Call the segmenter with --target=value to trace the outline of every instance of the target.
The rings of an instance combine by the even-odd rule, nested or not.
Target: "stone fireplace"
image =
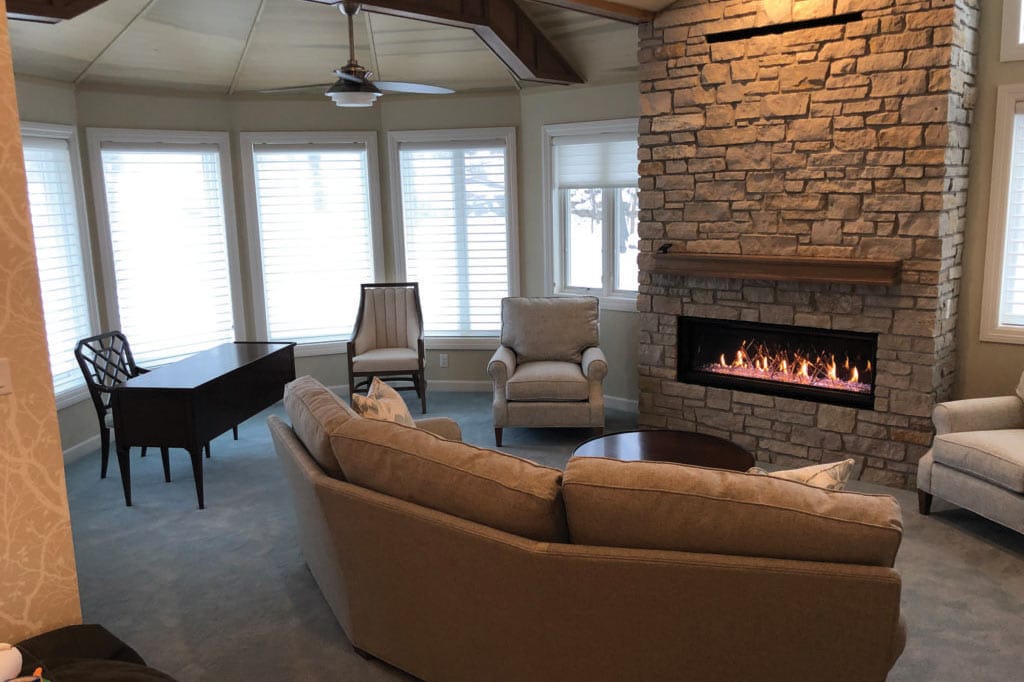
[[[640,220],[640,421],[643,426],[703,431],[731,439],[764,459],[793,464],[855,456],[863,465],[861,479],[901,486],[912,485],[916,463],[932,439],[930,412],[935,403],[948,398],[955,378],[956,324],[967,190],[968,136],[972,106],[978,15],[978,0],[681,0],[641,29]],[[877,339],[870,397],[853,402],[704,381],[681,368],[681,317],[801,328],[804,335],[849,332],[852,337]]]

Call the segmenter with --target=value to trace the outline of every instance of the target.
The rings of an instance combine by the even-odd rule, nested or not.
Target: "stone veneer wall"
[[[930,412],[935,402],[948,398],[955,375],[955,335],[967,190],[968,136],[973,95],[979,0],[681,0],[641,29],[641,159],[640,404],[641,425],[705,431],[726,437],[756,452],[760,459],[818,461],[853,456],[864,462],[860,478],[900,486],[911,485],[916,463],[931,440]],[[676,381],[676,318],[679,314],[874,332],[879,333],[875,410],[854,409],[685,384]],[[902,282],[894,287],[693,278],[652,273],[652,252],[667,241],[679,252],[898,258],[903,261]],[[705,39],[711,33],[829,16],[862,10],[861,21],[712,44]]]

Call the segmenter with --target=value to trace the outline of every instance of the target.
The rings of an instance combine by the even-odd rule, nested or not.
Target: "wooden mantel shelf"
[[[690,253],[643,254],[640,267],[652,273],[717,278],[876,285],[896,285],[900,279],[901,261],[857,258],[835,258],[804,256],[782,256]]]

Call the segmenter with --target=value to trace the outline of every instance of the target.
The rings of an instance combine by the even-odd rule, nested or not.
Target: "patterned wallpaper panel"
[[[15,642],[43,631],[82,621],[61,450],[42,318],[40,293],[26,191],[13,74],[4,0],[0,0],[0,358],[9,358],[13,376],[14,394],[0,396],[0,641]]]

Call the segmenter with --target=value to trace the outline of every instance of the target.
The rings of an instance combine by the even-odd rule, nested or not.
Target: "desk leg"
[[[126,506],[132,506],[131,493],[130,466],[130,448],[117,443],[116,448],[116,452]]]
[[[199,509],[204,509],[203,468],[203,448],[200,446],[196,448],[190,448],[189,451],[194,477]]]
[[[165,478],[165,482],[171,482],[170,470],[169,457],[169,447],[160,447],[161,455],[164,474]]]

